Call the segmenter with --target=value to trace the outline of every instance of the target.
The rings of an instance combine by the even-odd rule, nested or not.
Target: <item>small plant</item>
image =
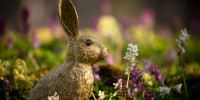
[[[186,77],[185,72],[186,74],[185,68],[185,64],[183,60],[183,54],[187,53],[186,52],[185,48],[184,47],[189,44],[187,42],[190,36],[189,35],[187,32],[186,28],[185,27],[182,31],[181,29],[181,35],[180,33],[179,39],[176,40],[178,44],[177,43],[178,51],[179,63],[180,65],[178,66],[182,67],[183,82],[185,91],[186,97],[188,97],[188,94],[186,81]]]
[[[0,91],[0,92],[4,92],[3,93],[6,99],[12,99],[12,97],[23,98],[23,99],[27,99],[28,96],[33,85],[33,81],[31,77],[27,75],[26,65],[25,61],[21,60],[22,59],[17,59],[15,63],[15,65],[10,65],[8,61],[4,61],[0,60],[0,74],[1,80],[0,82],[4,90],[4,91]],[[11,66],[14,66],[12,69]]]
[[[137,67],[139,63],[134,63],[135,60],[138,55],[138,50],[137,45],[132,45],[134,44],[130,43],[128,49],[127,47],[128,52],[126,52],[126,56],[123,58],[127,61],[126,64],[128,66],[126,66],[124,75],[115,76],[113,77],[119,81],[117,83],[113,83],[114,87],[116,90],[115,92],[105,96],[110,96],[110,100],[112,100],[112,98],[118,98],[118,99],[122,98],[128,100],[134,100],[137,98],[142,98],[148,100],[153,100],[155,97],[155,91],[151,86],[145,85],[144,79],[143,77],[142,79],[144,70],[141,70],[137,68]],[[161,71],[158,70],[158,66],[157,65],[155,66],[151,64],[150,63],[148,70],[152,78],[154,76],[156,82],[160,85],[164,85],[164,82],[165,78],[161,76]],[[160,92],[162,93],[169,94],[162,91]],[[95,96],[94,98],[96,99]]]

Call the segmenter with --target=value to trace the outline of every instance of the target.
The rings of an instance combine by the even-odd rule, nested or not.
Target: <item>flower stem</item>
[[[92,91],[92,95],[94,99],[95,100],[97,100],[93,93]]]
[[[129,70],[128,75],[126,87],[127,88],[128,88],[130,75],[130,71]],[[123,99],[125,100],[125,98]]]
[[[129,70],[128,75],[126,87],[127,88],[128,88],[130,75],[130,71]]]
[[[184,71],[185,66],[184,68],[185,65],[183,61],[183,59],[180,53],[179,54],[179,59],[180,65],[183,69],[182,68],[183,80],[185,91],[185,93],[188,100],[188,97],[187,86],[186,82],[185,75],[185,69]]]
[[[185,76],[185,72],[183,70],[183,78],[185,91],[187,98],[188,100],[188,96],[187,87]]]

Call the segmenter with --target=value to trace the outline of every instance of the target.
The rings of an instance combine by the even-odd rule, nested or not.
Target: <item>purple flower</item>
[[[144,10],[141,14],[141,21],[143,24],[149,26],[147,27],[152,27],[154,24],[154,19],[155,19],[153,10],[149,9]]]
[[[154,90],[150,91],[148,89],[145,93],[144,97],[146,98],[144,99],[150,100],[154,100],[155,95]]]
[[[100,71],[99,66],[93,66],[94,73],[95,72],[99,72]]]
[[[33,39],[32,43],[33,41],[33,45],[35,48],[39,48],[41,44],[41,43],[36,32],[35,31],[31,34],[33,34]]]
[[[8,38],[8,42],[7,46],[9,50],[11,50],[13,46],[13,42],[14,42],[13,38],[10,37]]]
[[[98,28],[99,18],[95,17],[90,20],[90,24],[92,28],[95,32],[96,34],[98,32]]]
[[[120,76],[112,76],[116,79],[122,79],[123,77],[123,75],[118,75]]]
[[[159,83],[162,83],[164,86],[164,82],[165,78],[162,77],[161,72],[162,71],[158,71],[158,67],[157,64],[154,68],[154,65],[152,65],[150,71],[151,75],[154,75],[155,76],[155,80]]]
[[[94,78],[96,81],[100,81],[101,79],[99,75],[100,74],[94,74]]]
[[[127,100],[133,100],[136,95],[139,94],[144,93],[144,98],[148,100],[154,100],[155,94],[154,90],[152,90],[150,91],[144,84],[144,80],[142,80],[142,74],[144,71],[145,70],[141,70],[137,68],[137,65],[140,63],[136,63],[134,67],[133,65],[133,69],[130,72],[130,77],[129,81],[128,85],[129,84],[128,88],[126,87],[127,83],[127,82],[124,78],[123,80],[123,75],[115,76],[113,77],[116,79],[118,79],[118,82],[114,84],[121,93],[124,99],[125,98]],[[158,75],[160,77],[157,77],[155,76],[157,81],[164,83],[164,81],[161,76],[160,72],[158,72],[158,70],[157,65],[154,69],[154,66],[151,66],[152,69],[151,72],[152,75]],[[122,83],[122,87],[121,85]],[[119,87],[120,85],[120,89]]]
[[[99,5],[101,14],[110,14],[112,10],[112,6],[110,0],[99,0]]]
[[[6,21],[4,19],[0,19],[0,36],[3,36],[5,34],[6,28]]]
[[[137,69],[137,65],[140,63],[136,63],[136,64],[133,69],[131,72],[130,70],[131,74],[130,78],[133,83],[134,84],[130,83],[130,85],[134,86],[133,87],[137,86],[138,88],[139,84],[140,80],[141,82],[142,72],[143,74],[144,70],[139,71],[141,70]]]
[[[28,20],[29,16],[29,12],[27,8],[24,8],[22,11],[22,21],[23,31],[24,33],[28,33],[29,29]]]
[[[143,59],[143,62],[147,63],[144,65],[144,71],[147,72],[151,67],[151,60],[149,59]]]
[[[100,70],[98,66],[93,66],[93,70],[94,80],[98,81],[102,80],[101,79],[98,73],[96,73],[100,71],[98,70]]]
[[[144,80],[143,80],[141,85],[140,88],[140,93],[144,92],[145,91],[144,86]]]
[[[6,94],[6,92],[12,92],[12,88],[10,84],[10,81],[7,79],[5,79],[4,82],[4,93]],[[5,95],[5,96],[6,96],[7,95]]]

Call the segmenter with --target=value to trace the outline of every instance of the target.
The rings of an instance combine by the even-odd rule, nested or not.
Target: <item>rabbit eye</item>
[[[88,40],[84,43],[88,46],[89,46],[93,43],[89,40]]]

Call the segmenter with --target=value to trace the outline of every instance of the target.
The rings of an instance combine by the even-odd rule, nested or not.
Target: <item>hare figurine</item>
[[[102,60],[106,57],[108,53],[107,48],[104,44],[94,37],[82,34],[79,33],[79,22],[76,10],[71,0],[59,0],[58,5],[58,13],[60,22],[66,32],[69,39],[68,46],[66,54],[66,58],[63,64],[62,64],[45,75],[35,86],[32,90],[29,97],[29,100],[47,100],[48,96],[52,96],[55,92],[59,95],[59,99],[62,100],[88,100],[93,90],[93,85],[94,81],[92,65],[96,62]]]

